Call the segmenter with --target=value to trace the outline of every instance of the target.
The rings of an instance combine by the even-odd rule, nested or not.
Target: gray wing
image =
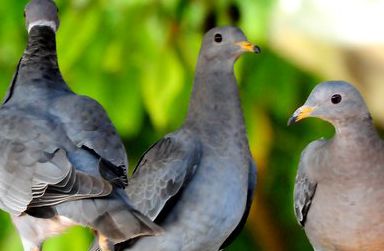
[[[296,178],[294,189],[294,207],[296,218],[298,222],[301,226],[305,225],[306,218],[312,202],[312,200],[315,195],[317,184],[316,182],[311,180],[306,173],[306,169],[311,167],[306,166],[308,162],[304,155],[308,152],[308,147],[303,152],[300,159],[298,171]]]
[[[112,187],[108,182],[100,178],[90,176],[76,170],[69,161],[64,150],[56,146],[52,142],[58,140],[51,138],[54,128],[48,126],[44,120],[36,120],[27,114],[19,114],[18,110],[6,111],[3,108],[0,117],[0,123],[2,126],[0,132],[0,207],[7,212],[18,215],[25,211],[31,207],[41,207],[54,205],[69,200],[102,196],[107,195],[111,193]]]
[[[192,177],[200,163],[202,150],[199,142],[182,131],[166,136],[152,146],[142,157],[137,166],[126,190],[129,197],[135,208],[154,221],[164,207],[166,203],[182,189]]]
[[[251,207],[253,199],[253,197],[256,185],[256,181],[257,171],[256,166],[253,160],[251,159],[250,158],[249,162],[248,185],[246,205],[242,218],[239,223],[235,229],[225,241],[222,245],[219,250],[223,250],[227,247],[235,240],[242,230],[247,220]]]
[[[101,157],[105,164],[100,166],[103,177],[114,183],[116,179],[120,180],[124,187],[127,183],[127,177],[128,161],[124,145],[116,130],[102,106],[98,102],[88,97],[70,94],[56,98],[50,112],[59,118],[66,131],[68,136],[77,146]]]

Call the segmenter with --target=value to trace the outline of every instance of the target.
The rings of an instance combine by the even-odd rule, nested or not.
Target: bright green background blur
[[[287,129],[286,123],[290,115],[305,99],[314,85],[323,79],[320,75],[307,73],[269,47],[270,20],[275,1],[263,0],[178,1],[174,0],[57,0],[60,11],[61,25],[57,35],[59,63],[65,79],[75,92],[93,97],[104,106],[125,142],[132,167],[142,152],[164,134],[180,126],[185,116],[193,79],[193,73],[202,35],[206,29],[214,25],[235,24],[242,28],[249,40],[263,47],[261,55],[246,54],[236,63],[236,70],[251,149],[258,165],[259,172],[257,193],[248,223],[241,235],[228,250],[236,251],[249,250],[281,251],[285,250],[300,251],[311,250],[304,233],[295,221],[292,206],[292,190],[299,154],[306,144],[315,139],[332,136],[332,128],[327,124],[318,120],[309,120]],[[0,95],[5,92],[26,43],[26,34],[23,17],[23,11],[26,0],[3,0],[0,5]],[[43,250],[86,250],[92,238],[90,232],[77,227],[65,235],[48,241]],[[22,250],[22,246],[7,214],[0,213],[0,250]]]

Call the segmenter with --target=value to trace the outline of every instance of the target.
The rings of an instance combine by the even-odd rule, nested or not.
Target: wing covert
[[[159,215],[166,203],[179,192],[180,192],[192,177],[199,165],[202,153],[200,143],[196,140],[192,138],[187,134],[180,131],[168,135],[157,142],[143,155],[136,168],[130,180],[126,190],[129,197],[133,203],[134,207],[153,220]]]

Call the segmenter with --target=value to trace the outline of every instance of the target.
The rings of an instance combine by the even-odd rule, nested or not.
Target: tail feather
[[[87,199],[67,202],[57,205],[56,208],[58,214],[69,218],[82,225],[88,226],[105,236],[115,244],[141,236],[156,235],[162,232],[162,229],[150,220],[121,199],[115,188],[113,193],[107,197],[94,199]]]

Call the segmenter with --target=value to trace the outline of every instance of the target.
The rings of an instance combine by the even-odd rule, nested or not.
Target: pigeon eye
[[[214,41],[218,43],[222,42],[222,35],[218,33],[216,35],[215,33],[214,40]]]
[[[341,102],[342,98],[343,97],[339,94],[334,94],[333,96],[332,94],[331,101],[333,104],[337,104]]]

